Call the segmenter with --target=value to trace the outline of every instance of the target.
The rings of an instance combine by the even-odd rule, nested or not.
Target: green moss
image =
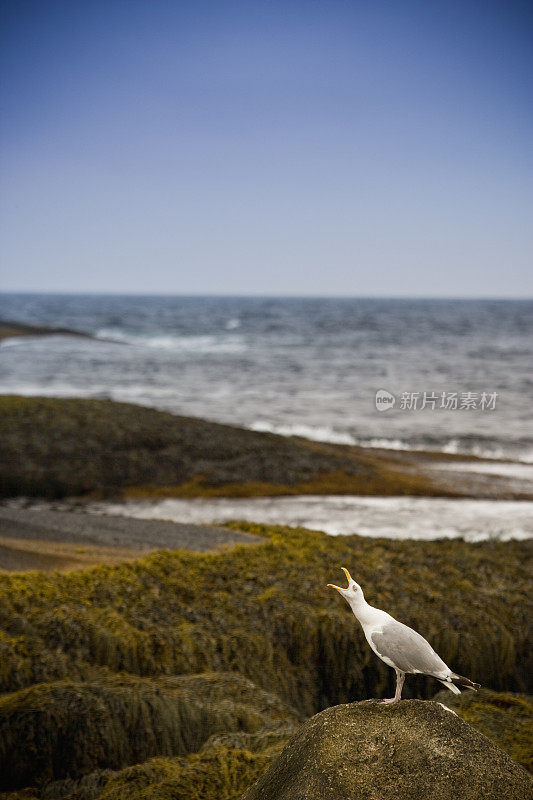
[[[215,747],[204,752],[183,758],[155,758],[115,773],[99,772],[90,775],[80,781],[67,781],[62,784],[55,784],[43,793],[42,800],[111,800],[222,800],[240,800],[243,793],[262,773],[275,756],[279,753],[278,748],[257,753],[233,748]],[[8,795],[5,800],[18,800],[16,796]]]
[[[0,629],[3,633],[1,691],[12,691],[34,683],[65,677],[84,678],[95,669],[123,670],[141,675],[196,673],[208,670],[240,672],[308,714],[328,704],[382,694],[391,683],[391,671],[371,653],[349,608],[324,585],[338,577],[340,564],[348,566],[364,587],[368,600],[421,631],[455,669],[492,688],[524,691],[527,682],[528,612],[529,606],[527,560],[530,547],[527,543],[397,542],[351,537],[334,538],[316,533],[241,523],[240,527],[264,536],[268,541],[253,548],[238,547],[224,553],[203,555],[180,552],[160,552],[132,563],[64,574],[0,576]],[[412,677],[405,690],[426,696],[435,690],[435,683]]]
[[[29,789],[0,795],[5,800],[97,800],[147,800],[151,798],[166,800],[238,800],[246,789],[257,779],[278,755],[296,729],[294,723],[287,723],[274,730],[268,729],[256,734],[238,733],[214,736],[201,748],[200,752],[184,757],[156,757],[118,771],[98,770],[89,773],[80,778],[68,778],[50,783],[38,790]]]
[[[243,731],[253,733],[298,719],[295,712],[241,676],[209,674],[148,680],[122,675],[85,683],[66,681],[39,685],[0,697],[0,788],[39,784],[67,777],[75,778],[99,768],[117,769],[159,755],[183,755],[198,751],[214,733]]]
[[[281,746],[295,717],[287,718],[287,706],[306,716],[336,703],[387,695],[392,689],[394,673],[373,655],[348,607],[325,584],[341,580],[340,565],[348,567],[364,588],[368,600],[421,631],[454,669],[495,690],[525,691],[530,674],[527,662],[530,606],[528,558],[532,549],[528,542],[488,543],[397,541],[350,537],[332,537],[308,531],[241,523],[233,525],[264,537],[254,548],[241,546],[219,553],[159,552],[134,562],[62,574],[32,573],[0,576],[0,676],[2,683],[0,745],[19,785],[67,774],[76,782],[89,773],[98,775],[98,790],[125,792],[151,780],[153,763],[207,785],[202,800],[229,795],[267,761],[267,749]],[[430,697],[441,686],[433,680],[408,676],[404,696]],[[140,766],[111,778],[101,770],[132,765],[138,759]],[[156,788],[162,798],[174,783],[165,771]],[[47,753],[54,766],[48,774],[38,752]],[[200,675],[206,673],[240,673],[244,678]],[[65,745],[58,745],[63,730],[73,731]],[[203,747],[197,761],[184,754]],[[455,699],[447,692],[447,705]]]

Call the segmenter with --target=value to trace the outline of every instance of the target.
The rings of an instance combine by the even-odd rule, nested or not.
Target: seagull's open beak
[[[345,574],[348,581],[348,585],[347,589],[349,589],[351,580],[352,580],[350,575],[347,569],[343,567],[341,569]],[[336,589],[337,591],[341,592],[341,593],[346,591],[347,590],[333,584],[327,584],[327,587]]]

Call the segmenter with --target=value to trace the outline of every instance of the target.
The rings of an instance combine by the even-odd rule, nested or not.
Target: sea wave
[[[89,508],[95,513],[168,520],[184,523],[220,523],[237,519],[247,519],[268,524],[276,524],[319,530],[332,535],[347,535],[357,533],[361,536],[425,540],[461,538],[471,542],[488,540],[501,541],[530,539],[533,535],[533,503],[526,501],[507,501],[403,497],[329,496],[270,497],[266,498],[167,499],[160,501],[131,501],[124,503],[99,502]]]
[[[7,337],[0,341],[0,348],[7,348],[17,346],[25,343],[25,339],[26,340],[38,337],[23,336],[25,337],[17,336],[12,337]]]
[[[511,459],[526,464],[533,463],[533,450],[529,447],[521,452],[513,446],[479,444],[471,441],[466,442],[456,437],[440,441],[428,438],[422,441],[410,441],[400,438],[374,437],[359,437],[329,426],[311,426],[303,424],[277,424],[264,420],[258,420],[249,425],[250,429],[261,432],[267,432],[285,436],[299,436],[310,440],[336,444],[343,444],[375,449],[424,452],[431,451],[451,454],[475,456],[484,459],[496,461]]]
[[[533,464],[523,462],[517,463],[513,462],[492,460],[488,461],[460,462],[459,466],[456,462],[433,463],[433,469],[456,472],[472,472],[480,474],[502,476],[514,478],[521,480],[533,482]]]
[[[319,441],[337,444],[342,444],[353,445],[358,444],[357,440],[347,432],[342,432],[328,426],[316,427],[310,426],[303,424],[293,424],[277,425],[263,420],[259,420],[249,425],[250,429],[259,432],[264,432],[273,433],[284,436],[296,436],[315,441]]]
[[[74,398],[97,399],[108,399],[120,402],[135,402],[140,405],[165,410],[168,405],[167,400],[175,399],[178,392],[175,387],[162,387],[157,393],[162,402],[158,404],[146,385],[134,385],[112,388],[104,384],[94,384],[89,387],[57,382],[46,385],[42,384],[11,384],[7,383],[0,387],[1,393],[27,397]]]
[[[108,341],[113,340],[118,343],[150,348],[187,353],[241,353],[246,351],[247,347],[242,337],[234,335],[196,335],[192,336],[176,335],[156,335],[152,336],[126,333],[117,329],[101,328],[95,334],[96,338]]]

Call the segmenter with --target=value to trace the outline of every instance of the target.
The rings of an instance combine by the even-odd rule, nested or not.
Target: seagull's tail
[[[445,687],[455,694],[461,694],[460,689],[457,688],[451,681],[452,680],[442,680],[438,679]]]
[[[476,691],[480,688],[480,684],[476,683],[465,677],[459,675],[453,672],[450,677],[453,682],[458,685],[462,688],[468,689]]]
[[[439,679],[442,684],[454,694],[460,694],[461,692],[459,686],[464,689],[469,689],[475,691],[480,688],[480,684],[472,682],[471,680],[463,676],[461,676],[455,673],[451,673],[447,679],[443,680]]]

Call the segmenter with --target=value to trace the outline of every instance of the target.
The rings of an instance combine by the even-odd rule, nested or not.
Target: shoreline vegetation
[[[378,496],[406,496],[532,500],[531,483],[497,475],[486,475],[466,469],[480,459],[440,453],[384,450],[318,442],[254,431],[109,400],[30,397],[4,395],[0,397],[0,498],[23,496],[56,499],[75,497],[90,499],[143,499],[173,497],[250,497],[307,494],[352,494]]]
[[[237,523],[228,527],[262,537],[254,547],[240,545],[219,553],[161,551],[131,562],[66,573],[0,574],[0,762],[3,766],[0,787],[4,791],[38,787],[20,797],[101,799],[155,798],[237,798],[263,772],[304,719],[330,705],[389,695],[394,674],[371,653],[348,609],[338,604],[325,587],[341,564],[351,565],[371,601],[422,632],[449,664],[484,684],[480,694],[455,698],[449,693],[438,697],[521,763],[530,766],[529,721],[533,705],[526,695],[530,678],[529,618],[531,609],[528,562],[532,550],[528,542],[484,543],[373,540],[358,536],[336,537],[300,529]],[[434,680],[410,676],[405,696],[432,697],[441,687]]]
[[[0,397],[0,497],[5,501],[0,516],[0,550],[9,551],[16,572],[0,573],[0,798],[11,800],[238,800],[281,753],[306,719],[329,706],[390,695],[394,672],[373,655],[348,608],[338,603],[325,587],[345,564],[363,585],[368,600],[421,632],[450,665],[483,685],[481,692],[454,697],[433,680],[411,675],[404,697],[437,698],[527,769],[532,770],[531,715],[531,542],[523,541],[467,543],[461,540],[420,541],[329,535],[302,529],[238,522],[219,527],[83,515],[84,502],[95,498],[242,496],[345,493],[522,499],[513,483],[459,470],[476,459],[428,453],[402,453],[320,443],[251,431],[112,401],[4,396]],[[57,512],[47,502],[29,512],[10,498],[72,499],[73,511]],[[457,465],[457,472],[437,469],[444,462]],[[145,546],[165,548],[141,554]]]

